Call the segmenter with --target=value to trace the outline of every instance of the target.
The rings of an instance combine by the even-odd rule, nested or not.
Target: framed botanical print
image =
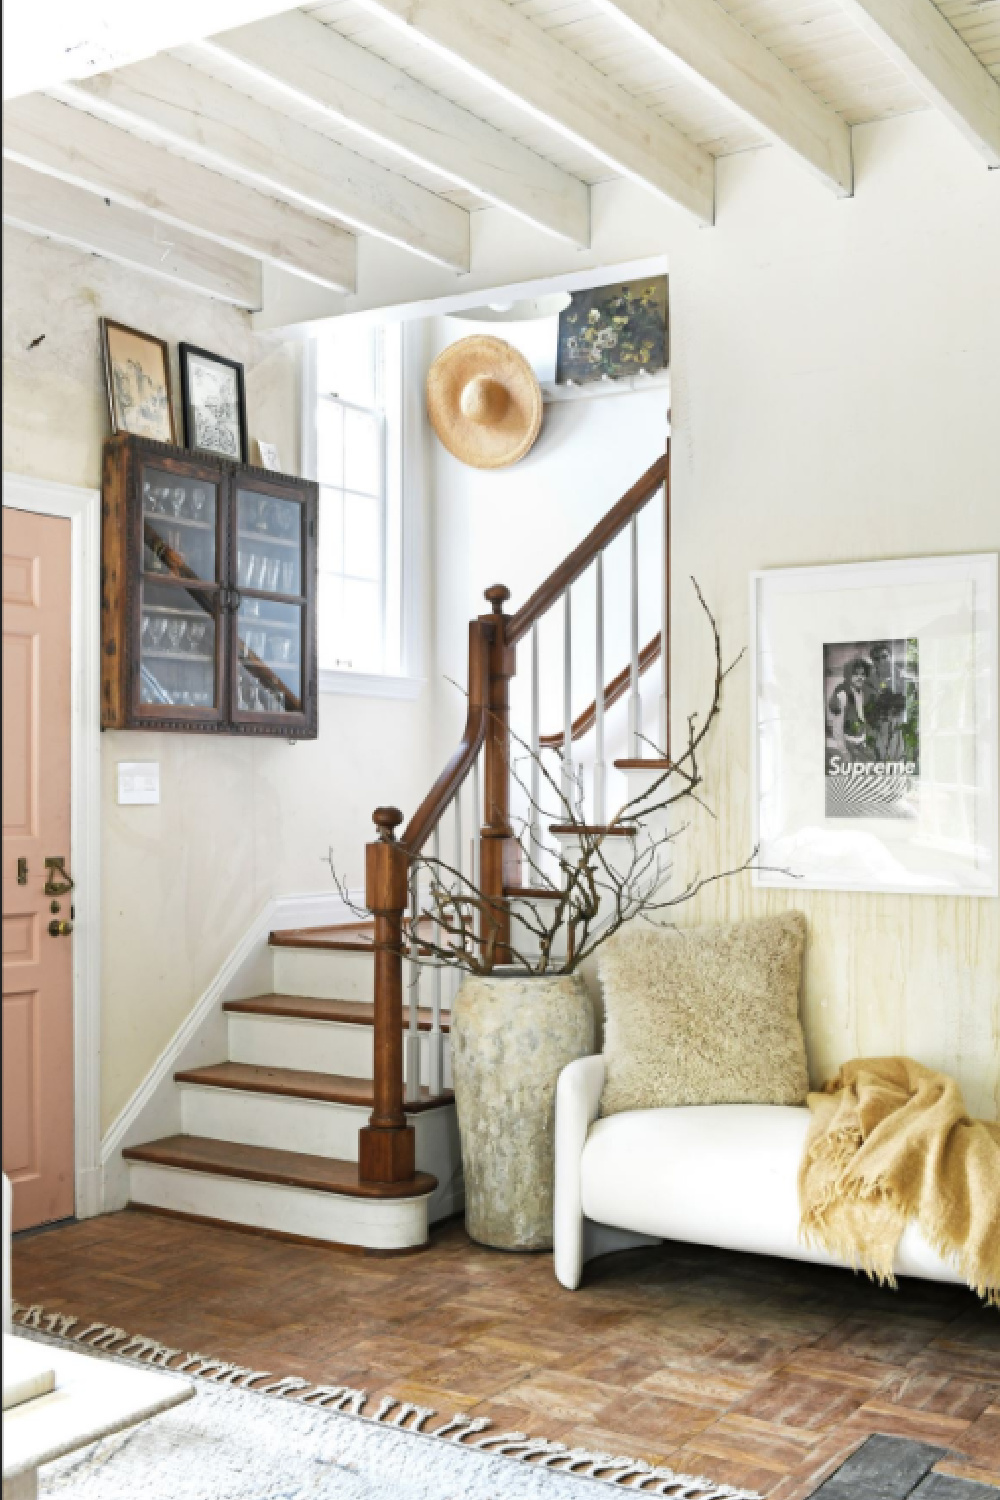
[[[208,452],[239,462],[247,462],[247,429],[243,364],[182,342],[179,347],[185,443],[189,449]]]
[[[768,571],[751,575],[754,841],[759,850],[755,884],[762,886],[986,896],[999,895],[998,860],[997,553]]]
[[[100,318],[100,333],[111,428],[113,434],[124,432],[169,443],[176,443],[168,345],[163,340],[107,318]]]

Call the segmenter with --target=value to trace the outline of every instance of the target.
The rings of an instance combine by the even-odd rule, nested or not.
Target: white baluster
[[[416,928],[420,910],[419,869],[415,861],[410,867],[410,950],[412,955],[408,961],[408,1026],[405,1047],[405,1099],[410,1102],[420,1098],[420,1048],[419,1015],[420,967],[415,955],[418,939]]]
[[[671,645],[669,637],[671,604],[670,593],[671,578],[670,531],[670,510],[669,489],[666,483],[663,487],[663,512],[661,624],[661,689],[659,723],[659,745],[662,755],[666,756],[669,743],[670,653]]]
[[[596,825],[604,825],[606,813],[605,711],[604,618],[604,588],[603,553],[598,553],[595,564],[595,619],[596,623],[595,646],[596,693],[595,698],[595,758],[593,788],[593,819]]]
[[[574,782],[573,778],[572,719],[572,617],[571,588],[567,587],[563,595],[564,607],[564,690],[563,715],[562,792],[573,809]]]
[[[541,776],[540,753],[540,693],[538,621],[531,629],[531,672],[530,741],[531,755],[530,774],[529,845],[530,867],[526,883],[530,885],[537,882],[537,869],[541,855],[540,790]]]
[[[641,757],[642,714],[639,666],[639,582],[638,578],[639,546],[637,517],[633,516],[630,522],[629,536],[630,540],[630,692],[628,716],[629,752],[631,758]]]
[[[442,966],[436,962],[433,969],[432,1002],[432,1020],[428,1043],[428,1087],[432,1098],[441,1094],[443,1085],[443,1036],[441,1028],[442,990]],[[434,830],[432,847],[436,873],[440,878],[440,831],[437,825]],[[434,941],[440,947],[445,936],[439,922],[434,923]]]

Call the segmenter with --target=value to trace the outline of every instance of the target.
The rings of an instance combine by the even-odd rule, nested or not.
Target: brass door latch
[[[66,920],[53,919],[48,925],[48,932],[51,937],[64,937],[70,935],[73,930],[73,922]]]
[[[45,858],[44,863],[46,870],[50,872],[43,887],[44,894],[51,896],[56,896],[64,894],[74,888],[74,882],[66,867],[66,856],[61,856]],[[56,876],[63,876],[60,881]]]

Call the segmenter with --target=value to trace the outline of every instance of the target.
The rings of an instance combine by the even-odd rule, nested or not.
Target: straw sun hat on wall
[[[458,459],[477,468],[497,468],[513,464],[527,453],[539,434],[542,416],[542,398],[539,384],[527,360],[505,340],[485,335],[465,338],[447,347],[432,364],[427,377],[427,411],[435,433],[447,449]]]

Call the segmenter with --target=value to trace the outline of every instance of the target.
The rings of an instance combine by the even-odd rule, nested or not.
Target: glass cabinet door
[[[235,554],[233,572],[239,602],[236,614],[236,653],[232,709],[234,720],[250,723],[270,720],[277,727],[300,727],[307,714],[307,632],[311,603],[307,596],[309,547],[306,506],[303,499],[240,485],[235,496]]]
[[[141,571],[138,626],[138,713],[142,718],[216,720],[223,716],[222,674],[224,661],[222,509],[219,480],[144,464],[141,470]]]

